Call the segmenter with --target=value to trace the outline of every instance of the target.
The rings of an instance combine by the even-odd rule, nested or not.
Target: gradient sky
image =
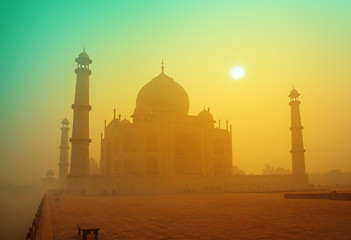
[[[0,86],[0,184],[12,183],[17,184],[39,182],[48,168],[58,172],[60,133],[60,122],[66,116],[71,121],[75,87],[74,60],[84,47],[93,61],[90,88],[92,110],[90,114],[91,156],[98,160],[100,155],[100,133],[103,129],[104,119],[111,120],[113,116],[113,108],[129,118],[134,109],[136,96],[141,87],[160,73],[161,59],[165,59],[165,72],[184,87],[190,97],[190,114],[194,115],[201,111],[204,105],[209,106],[215,118],[224,121],[228,119],[233,126],[233,163],[247,173],[261,174],[265,164],[291,169],[290,142],[290,111],[287,97],[293,85],[301,94],[301,111],[306,158],[306,168],[308,172],[323,172],[338,168],[344,171],[351,171],[351,9],[351,1],[260,1],[199,1],[191,0],[161,1],[55,1],[0,1],[1,36],[0,41],[0,63],[1,69]],[[246,75],[241,81],[234,81],[230,76],[230,69],[238,64],[246,68]]]

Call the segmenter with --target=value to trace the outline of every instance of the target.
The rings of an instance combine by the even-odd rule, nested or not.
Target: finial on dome
[[[83,49],[83,52],[85,52],[85,46]]]
[[[163,73],[164,71],[164,60],[162,58],[162,64],[161,69]]]

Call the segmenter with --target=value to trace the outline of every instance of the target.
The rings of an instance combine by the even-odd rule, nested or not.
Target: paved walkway
[[[49,197],[50,216],[55,240],[68,239],[78,239],[76,223],[90,224],[101,228],[98,238],[102,240],[125,239],[204,239],[213,239],[217,240],[226,239],[350,239],[351,233],[351,201],[314,200],[310,199],[284,199],[282,193],[222,193],[218,194],[155,195],[149,196],[61,196],[59,202]]]

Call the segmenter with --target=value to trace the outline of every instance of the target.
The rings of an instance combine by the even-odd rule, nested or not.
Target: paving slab
[[[283,193],[218,193],[214,194],[189,194],[121,196],[78,196],[64,195],[60,197],[60,201],[56,202],[49,195],[47,200],[54,240],[78,239],[77,230],[77,223],[93,225],[100,228],[99,239],[103,240],[152,239],[202,239],[206,240],[213,239],[344,239],[350,239],[351,233],[351,201],[328,201],[320,199],[285,199]],[[87,239],[93,239],[92,235]]]

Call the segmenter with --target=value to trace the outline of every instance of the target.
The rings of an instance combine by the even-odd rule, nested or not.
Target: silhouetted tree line
[[[318,173],[308,173],[309,179],[309,183],[313,184],[322,185],[351,185],[351,172],[343,172],[339,169],[334,169],[336,170],[331,170],[328,172],[324,174]]]
[[[263,175],[291,175],[291,171],[289,169],[285,169],[280,167],[275,168],[272,166],[268,164],[266,164],[264,169],[261,171],[263,171]]]

